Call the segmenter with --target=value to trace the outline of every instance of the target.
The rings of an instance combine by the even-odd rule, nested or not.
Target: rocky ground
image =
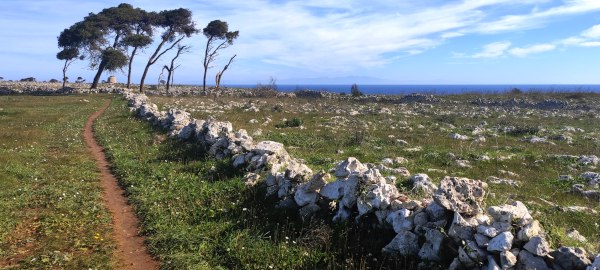
[[[597,269],[600,262],[595,256],[600,249],[599,215],[600,207],[599,175],[600,131],[600,95],[585,93],[532,93],[528,94],[431,96],[427,95],[351,97],[310,92],[291,94],[260,95],[252,91],[232,92],[228,95],[183,96],[169,97],[126,94],[130,106],[136,114],[167,130],[172,138],[202,144],[209,154],[218,159],[230,159],[235,167],[247,172],[245,179],[248,186],[267,185],[267,196],[278,198],[278,207],[296,209],[301,218],[330,217],[336,222],[370,222],[375,226],[392,228],[397,235],[383,250],[389,253],[420,257],[425,268],[429,265],[443,265],[454,268],[519,269]]]

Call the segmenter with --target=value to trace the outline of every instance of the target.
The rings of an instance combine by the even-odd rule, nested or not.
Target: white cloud
[[[502,56],[508,49],[511,45],[511,42],[504,41],[502,42],[497,42],[488,44],[484,46],[482,51],[473,55],[472,57],[475,58],[494,58]]]
[[[538,45],[534,45],[527,47],[519,47],[513,48],[507,51],[511,54],[520,57],[524,57],[530,54],[532,54],[546,52],[556,49],[556,45],[550,44],[536,44]]]
[[[577,45],[584,47],[600,47],[600,41],[590,41],[588,42],[583,42]]]
[[[600,24],[598,25],[596,25],[582,32],[581,36],[585,37],[586,38],[590,38],[594,39],[596,38],[600,38]]]
[[[544,22],[552,18],[591,12],[600,10],[600,1],[596,0],[565,0],[564,4],[543,10],[536,8],[527,14],[514,15],[514,14],[505,15],[498,20],[489,22],[485,22],[479,25],[475,29],[476,32],[487,33],[495,33],[505,31],[517,30],[534,28],[542,26]]]

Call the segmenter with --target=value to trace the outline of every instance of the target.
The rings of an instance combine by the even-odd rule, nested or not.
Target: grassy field
[[[111,239],[110,216],[103,205],[96,167],[88,152],[83,140],[82,131],[87,117],[101,106],[108,96],[101,95],[79,96],[0,96],[0,182],[2,186],[0,190],[0,269],[111,269],[114,244]]]
[[[512,200],[522,200],[542,223],[553,246],[566,245],[582,246],[593,252],[599,251],[600,237],[598,219],[599,204],[567,192],[572,184],[583,181],[578,174],[597,168],[554,158],[554,154],[587,155],[600,153],[600,136],[596,118],[587,112],[574,110],[562,112],[553,110],[484,108],[468,104],[469,96],[448,96],[443,104],[382,104],[320,99],[254,99],[194,97],[173,98],[151,97],[163,109],[174,107],[185,108],[200,120],[210,116],[217,119],[231,121],[236,129],[245,128],[257,140],[273,140],[282,142],[293,156],[303,158],[314,169],[329,169],[346,156],[354,156],[365,162],[379,163],[383,158],[405,157],[408,161],[401,165],[416,173],[428,173],[436,182],[444,175],[461,176],[485,180],[490,176],[514,179],[520,183],[518,188],[500,184],[491,184],[487,204],[496,205]],[[244,187],[241,173],[232,169],[228,160],[218,162],[206,156],[198,147],[166,138],[165,133],[131,116],[123,102],[116,102],[97,124],[97,131],[108,152],[115,170],[136,206],[148,238],[151,251],[160,257],[165,269],[271,269],[391,269],[399,267],[411,267],[411,261],[386,258],[379,250],[395,235],[389,230],[375,230],[349,225],[330,224],[331,217],[323,217],[304,223],[296,219],[296,214],[283,212],[273,208],[274,203],[264,198],[264,190]],[[558,134],[570,135],[574,143],[556,140],[551,144],[531,144],[520,139],[532,135],[551,137]],[[447,136],[454,132],[471,136],[482,121],[486,142],[458,141]],[[585,243],[566,237],[567,229],[576,229],[587,238]],[[569,101],[596,104],[600,99],[596,94],[581,99],[577,95]],[[397,182],[398,187],[411,194],[407,179],[400,177]],[[570,182],[559,182],[558,175],[569,174],[575,178]],[[588,207],[584,212],[565,211],[566,206]],[[564,98],[555,96],[527,95],[529,99]],[[469,160],[471,167],[456,166],[457,160]],[[285,127],[294,123],[302,122],[301,127]],[[487,155],[490,160],[478,160]],[[582,129],[573,132],[569,127]]]
[[[365,162],[379,163],[383,158],[404,157],[406,162],[394,166],[407,167],[411,174],[426,173],[438,182],[444,175],[461,176],[486,180],[490,175],[519,181],[519,188],[499,184],[490,184],[490,195],[485,199],[488,205],[502,204],[510,200],[522,200],[544,226],[554,247],[561,245],[582,246],[593,252],[600,251],[599,204],[568,192],[573,183],[584,182],[577,176],[586,171],[599,171],[596,167],[554,158],[556,154],[587,155],[600,153],[600,129],[597,118],[587,110],[544,110],[520,108],[480,107],[468,103],[478,96],[443,96],[446,102],[435,104],[405,104],[371,103],[323,99],[172,97],[150,97],[163,109],[174,107],[188,109],[198,120],[211,117],[232,122],[234,127],[247,129],[255,140],[272,140],[284,143],[292,156],[304,159],[311,168],[328,170],[345,157],[354,156]],[[114,171],[135,207],[142,224],[142,232],[147,238],[150,251],[160,259],[164,269],[392,269],[417,267],[409,260],[387,257],[379,251],[396,235],[389,229],[375,229],[354,224],[332,224],[328,215],[305,222],[299,220],[296,214],[273,208],[274,202],[264,196],[264,187],[248,188],[241,182],[242,172],[232,169],[230,160],[214,161],[195,145],[166,138],[166,133],[130,115],[125,102],[118,97],[95,125],[96,134],[106,149]],[[114,244],[110,238],[110,217],[102,205],[96,168],[85,147],[81,134],[85,119],[109,97],[101,95],[83,96],[0,96],[0,178],[4,187],[0,192],[0,268],[111,269]],[[485,97],[493,99],[525,98],[538,101],[548,98],[566,99],[572,104],[598,106],[600,99],[598,95],[529,95]],[[475,131],[486,137],[486,142],[459,141],[447,137],[453,132],[476,138]],[[399,177],[396,186],[414,198],[407,177]],[[549,138],[552,143],[536,144],[520,141],[531,135]],[[588,239],[580,242],[566,236],[567,229],[576,229]],[[568,135],[573,143],[550,139],[558,135]],[[584,206],[584,212],[565,211],[567,206]],[[573,181],[558,181],[558,175],[571,174]],[[470,167],[458,166],[456,160],[468,160]]]

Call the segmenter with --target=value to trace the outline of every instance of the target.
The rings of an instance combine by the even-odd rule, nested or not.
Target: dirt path
[[[123,191],[118,184],[116,178],[112,175],[102,148],[98,144],[94,138],[92,126],[94,121],[107,109],[110,104],[110,100],[104,104],[102,108],[90,116],[85,124],[84,133],[84,139],[94,158],[101,173],[101,183],[104,190],[103,197],[106,205],[112,214],[113,220],[113,227],[117,246],[116,255],[118,262],[117,269],[158,269],[158,262],[150,256],[144,244],[144,238],[138,235],[138,228],[139,222],[132,208],[128,203]]]

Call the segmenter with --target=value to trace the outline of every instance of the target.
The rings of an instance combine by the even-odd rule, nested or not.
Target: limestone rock
[[[525,250],[521,250],[518,254],[518,261],[515,269],[520,270],[528,270],[532,269],[541,270],[550,270],[550,269],[546,263],[541,257],[537,257]]]
[[[533,237],[539,235],[541,231],[541,228],[539,223],[536,219],[529,224],[521,228],[522,229],[517,232],[517,239],[520,241],[528,241]]]
[[[434,229],[428,229],[425,234],[426,241],[421,248],[419,252],[419,256],[422,260],[431,261],[438,261],[442,259],[440,257],[442,245],[445,235],[438,230]]]
[[[584,270],[586,266],[591,264],[591,262],[587,256],[587,252],[583,248],[573,247],[565,247],[563,246],[554,251],[549,254],[555,258],[555,262],[559,265],[565,269]]]
[[[499,234],[495,237],[491,239],[486,250],[494,252],[500,252],[510,250],[511,247],[513,242],[514,237],[513,236],[510,232],[504,232]]]
[[[355,172],[358,173],[362,173],[368,170],[368,167],[364,165],[354,157],[350,157],[338,165],[334,174],[337,177],[345,178],[349,176],[350,174]]]
[[[539,236],[533,236],[523,247],[524,249],[537,256],[544,256],[548,254],[550,250],[550,248],[548,242],[543,237]]]
[[[393,225],[393,228],[396,233],[398,233],[402,231],[409,231],[413,229],[413,218],[411,215],[411,211],[406,209],[400,209],[400,210],[390,213],[387,218],[387,222]]]
[[[430,195],[434,193],[437,188],[431,181],[431,180],[427,174],[414,174],[410,179],[410,181],[412,185],[414,190],[420,191],[428,195]]]
[[[503,251],[501,252],[500,253],[500,264],[502,268],[503,269],[507,269],[511,268],[515,266],[517,262],[517,256],[511,251]],[[518,253],[518,250],[514,250],[517,251]]]
[[[425,211],[431,221],[436,221],[446,219],[448,212],[446,209],[434,201],[433,201],[429,203],[425,209]]]
[[[500,268],[500,267],[496,261],[493,256],[488,255],[487,258],[487,265],[483,268],[481,269],[490,270],[500,270],[503,268]]]
[[[419,251],[418,239],[417,235],[409,231],[400,231],[396,236],[389,244],[384,247],[382,251],[386,253],[397,254],[405,256],[410,256],[417,255]]]
[[[342,197],[345,184],[346,180],[340,179],[337,180],[326,184],[320,189],[319,193],[325,198],[329,200],[338,200]]]
[[[487,184],[481,181],[466,178],[450,177],[444,177],[434,195],[434,200],[439,204],[449,210],[462,214],[471,215],[475,215],[482,212],[481,210]]]

